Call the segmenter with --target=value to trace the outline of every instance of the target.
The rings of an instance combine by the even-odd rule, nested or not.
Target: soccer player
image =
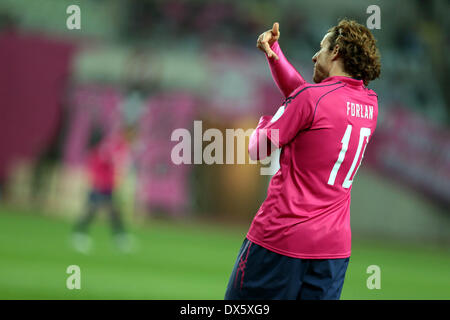
[[[380,58],[374,37],[366,27],[354,21],[343,19],[326,33],[317,52],[312,59],[314,66],[313,84],[307,83],[286,59],[281,50],[278,41],[280,35],[278,22],[274,24],[272,29],[261,34],[257,41],[257,47],[266,53],[273,78],[287,99],[274,116],[262,116],[250,139],[249,152],[252,159],[260,159],[277,148],[281,148],[280,169],[271,179],[268,189],[267,197],[256,214],[240,250],[227,287],[225,299],[339,299],[351,253],[350,207],[352,182],[363,158],[364,152],[376,128],[378,109],[376,93],[365,86],[380,75]]]
[[[129,252],[132,248],[132,239],[126,231],[118,208],[113,198],[118,172],[123,168],[125,164],[131,138],[130,130],[121,132],[105,138],[101,130],[95,130],[91,137],[89,155],[87,161],[87,170],[89,174],[90,190],[87,203],[87,209],[85,213],[75,225],[72,241],[75,249],[80,252],[87,253],[91,250],[92,241],[88,234],[88,229],[99,209],[105,207],[109,214],[111,222],[114,239],[118,248],[124,252]]]

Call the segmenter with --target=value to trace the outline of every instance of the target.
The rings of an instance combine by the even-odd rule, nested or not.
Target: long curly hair
[[[330,37],[330,52],[338,45],[339,49],[339,54],[342,58],[344,63],[344,70],[353,77],[362,80],[367,87],[369,82],[379,77],[381,72],[380,55],[376,44],[376,40],[369,29],[353,20],[343,19],[335,26],[327,31],[332,33]]]

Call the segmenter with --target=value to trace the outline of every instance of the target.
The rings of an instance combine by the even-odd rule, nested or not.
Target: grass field
[[[69,233],[72,225],[67,222],[0,207],[0,299],[222,299],[232,267],[246,230],[239,230],[205,225],[151,221],[147,227],[132,228],[139,246],[135,253],[123,254],[117,251],[110,240],[109,226],[101,222],[95,223],[90,230],[94,241],[94,250],[88,255],[78,254],[69,245]],[[386,243],[362,241],[354,238],[353,251],[341,299],[450,299],[450,258],[448,250],[426,247],[408,247]],[[67,267],[74,264],[81,267],[81,290],[70,290],[66,289]],[[374,264],[381,268],[381,290],[369,290],[366,286],[366,281],[369,276],[366,272],[367,267]]]

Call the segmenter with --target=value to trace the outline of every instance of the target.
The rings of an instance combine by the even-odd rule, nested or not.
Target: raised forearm
[[[291,65],[284,55],[277,41],[272,44],[271,49],[275,52],[279,59],[277,60],[273,58],[267,58],[270,68],[272,76],[277,85],[282,93],[286,98],[297,88],[301,85],[305,83],[305,81],[298,71]]]
[[[270,140],[267,135],[267,129],[264,128],[270,121],[271,117],[264,116],[261,117],[256,129],[254,131],[250,137],[248,150],[250,159],[255,160],[261,160],[267,157],[271,154],[273,148]]]

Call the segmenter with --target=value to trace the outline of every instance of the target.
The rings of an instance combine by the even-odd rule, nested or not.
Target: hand
[[[272,29],[267,31],[263,33],[258,37],[256,47],[258,48],[265,53],[266,53],[269,58],[273,58],[279,61],[279,57],[273,51],[270,47],[271,45],[279,39],[280,35],[279,28],[279,23],[275,22]]]

